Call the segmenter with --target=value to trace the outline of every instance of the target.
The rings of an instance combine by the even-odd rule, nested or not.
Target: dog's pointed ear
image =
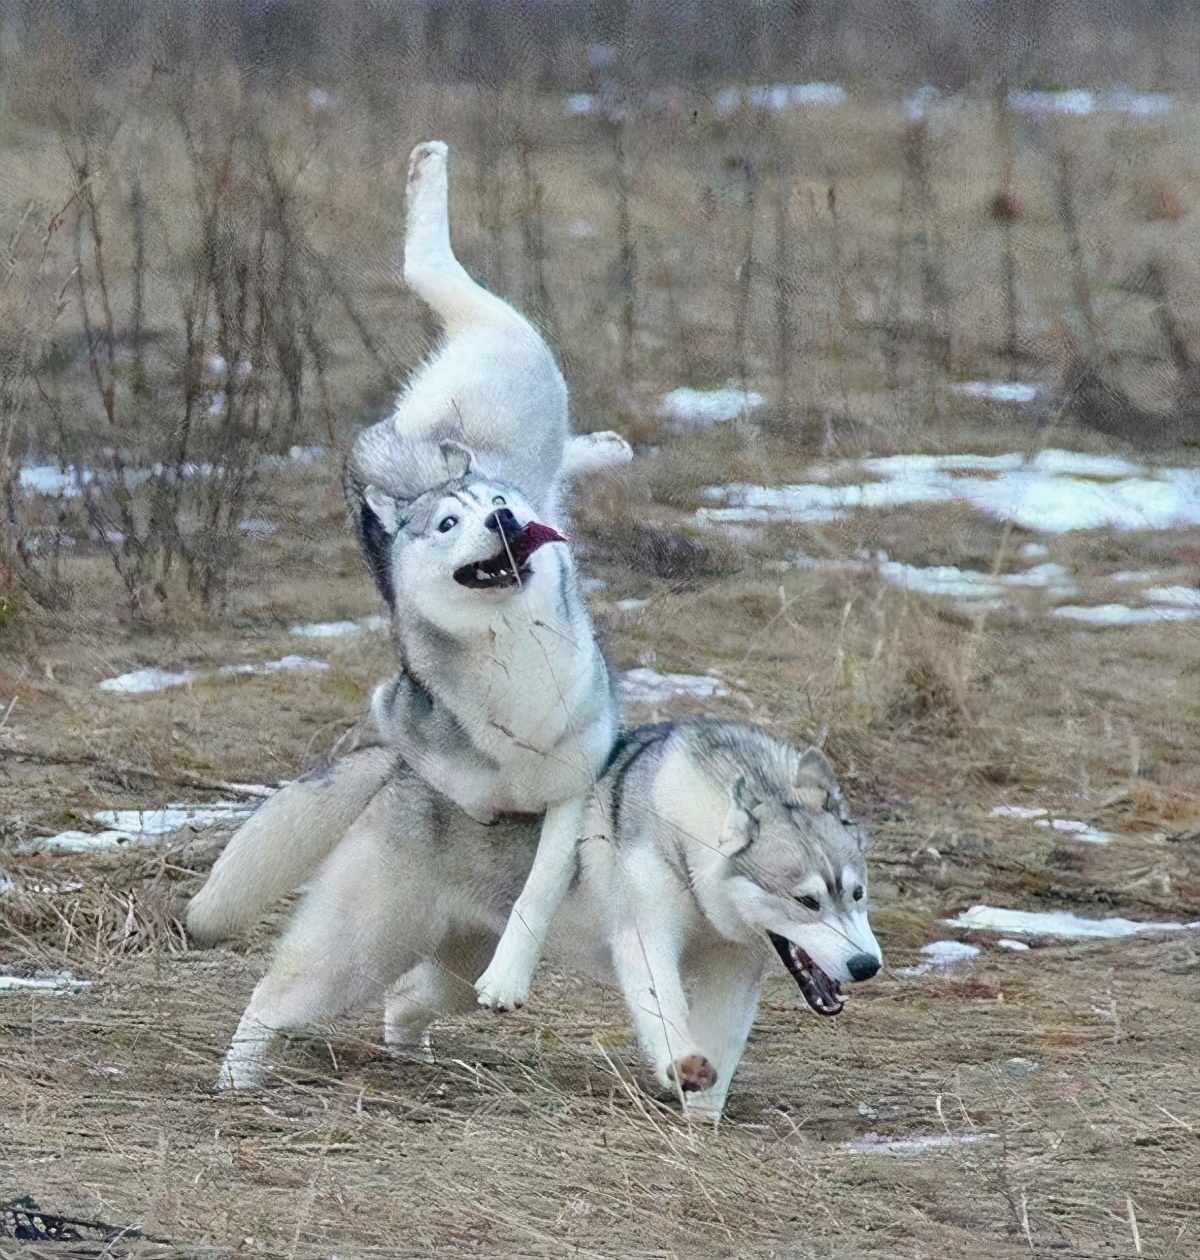
[[[390,609],[395,610],[395,589],[392,577],[391,562],[392,544],[403,525],[402,504],[396,499],[373,486],[364,486],[361,491],[356,504],[352,503],[351,508],[364,558],[373,580]]]
[[[474,461],[473,451],[460,443],[449,440],[444,440],[438,443],[438,448],[445,465],[446,481],[458,480],[467,476],[471,471]]]
[[[394,538],[404,524],[400,500],[372,485],[366,485],[362,491],[363,509],[371,512],[389,538]]]
[[[819,810],[828,810],[831,802],[840,802],[840,789],[833,767],[823,752],[815,746],[811,746],[799,757],[793,781],[795,796],[802,803]]]
[[[730,803],[723,825],[717,848],[719,853],[726,858],[732,857],[749,847],[757,837],[761,817],[764,811],[763,805],[753,794],[743,777],[739,776],[731,788]]]

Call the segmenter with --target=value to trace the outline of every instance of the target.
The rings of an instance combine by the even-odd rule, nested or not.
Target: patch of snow
[[[1180,586],[1170,586],[1166,587],[1152,587],[1143,591],[1143,598],[1156,604],[1163,604],[1192,609],[1200,609],[1200,588]]]
[[[579,580],[579,586],[582,593],[586,595],[594,594],[605,588],[607,584],[605,579],[596,577],[581,577]]]
[[[1046,557],[1049,553],[1049,549],[1043,544],[1034,542],[1030,542],[1022,545],[1019,550],[1019,556],[1029,559]]]
[[[744,89],[737,86],[728,86],[717,90],[712,97],[713,108],[718,117],[729,117],[744,104],[772,112],[782,112],[790,109],[811,106],[843,104],[847,99],[846,89],[839,84],[828,82],[811,82],[811,83],[788,85],[784,84],[755,86]]]
[[[1010,382],[971,381],[953,385],[954,392],[970,398],[999,403],[1009,403],[1026,404],[1032,402],[1039,394],[1039,387],[1035,385]]]
[[[1137,608],[1115,603],[1092,606],[1080,606],[1066,605],[1053,610],[1054,616],[1100,627],[1125,626],[1189,620],[1200,616],[1200,609],[1158,606]]]
[[[1109,833],[1103,832],[1080,820],[1055,818],[1051,820],[1041,819],[1034,825],[1050,828],[1058,832],[1063,833],[1080,842],[1104,845],[1109,844],[1114,837]]]
[[[894,1138],[872,1132],[843,1144],[843,1149],[856,1154],[874,1154],[894,1156],[915,1155],[973,1144],[992,1138],[993,1134],[975,1134],[961,1135],[941,1134]]]
[[[1156,575],[1153,571],[1143,570],[1141,571],[1118,571],[1108,575],[1108,580],[1115,583],[1144,583],[1153,580]]]
[[[1027,952],[1031,949],[1028,943],[1008,938],[1000,938],[995,943],[998,948],[1014,952]]]
[[[710,390],[700,390],[682,386],[663,396],[658,411],[659,416],[672,420],[678,425],[689,429],[702,428],[732,420],[759,408],[765,400],[758,392],[729,388]]]
[[[634,599],[631,598],[618,601],[616,606],[620,612],[630,612],[639,611],[648,606],[651,602],[650,598]]]
[[[709,675],[664,674],[649,668],[637,668],[625,671],[618,686],[622,699],[630,703],[657,704],[681,697],[709,698],[727,696],[729,691],[719,680]]]
[[[889,561],[879,564],[879,577],[896,585],[934,596],[971,599],[994,599],[1003,595],[1007,587],[1029,587],[1044,588],[1061,597],[1073,595],[1076,591],[1065,568],[1057,563],[1049,562],[1026,571],[994,576],[971,570],[961,570],[953,566],[936,566],[924,568]]]
[[[135,842],[135,837],[129,833],[110,830],[97,833],[90,833],[77,830],[69,830],[50,837],[37,837],[19,844],[17,851],[23,853],[51,851],[76,853],[99,851],[112,851]]]
[[[168,671],[152,667],[145,667],[113,678],[104,680],[99,683],[99,688],[106,691],[133,694],[161,691],[172,687],[189,684],[205,677],[204,672],[196,670]]]
[[[67,993],[91,986],[92,981],[75,979],[69,970],[55,973],[44,974],[31,978],[8,975],[0,975],[0,994],[28,991],[33,991],[56,995]]]
[[[270,537],[277,532],[278,526],[273,522],[263,519],[254,518],[241,521],[238,526],[238,530],[243,533],[256,538]]]
[[[995,807],[990,811],[992,816],[1013,818],[1025,820],[1047,816],[1048,812],[1045,808],[1003,804]]]
[[[119,832],[135,835],[156,836],[173,833],[186,827],[200,829],[215,825],[230,825],[246,820],[253,809],[242,802],[218,801],[200,805],[190,805],[186,803],[173,803],[159,809],[100,811],[93,815],[95,820]]]
[[[598,115],[601,111],[601,103],[598,95],[591,93],[573,93],[564,98],[563,105],[563,114],[568,117],[580,117]]]
[[[706,488],[703,497],[728,506],[701,509],[696,515],[701,522],[756,522],[776,519],[813,522],[833,520],[854,509],[963,500],[987,516],[1046,533],[1107,527],[1123,530],[1181,528],[1200,524],[1200,468],[1148,469],[1118,457],[1049,449],[1028,460],[1020,455],[903,455],[844,462],[814,470],[815,482],[778,486],[739,484]],[[859,484],[822,484],[864,473],[879,479]]]
[[[1200,922],[1187,923],[1169,922],[1139,922],[1117,917],[1102,919],[1088,919],[1067,911],[1019,911],[976,905],[963,912],[955,919],[942,921],[948,925],[969,930],[994,931],[1015,934],[1051,935],[1074,938],[1121,938],[1146,932],[1158,932],[1200,929]]]
[[[172,672],[150,667],[140,669],[100,682],[98,687],[104,691],[128,694],[141,694],[159,691],[204,680],[222,679],[251,674],[268,675],[279,673],[318,672],[329,669],[328,663],[318,659],[289,654],[280,660],[223,666],[214,671],[190,670]]]
[[[1088,116],[1095,112],[1097,105],[1096,93],[1085,90],[1033,91],[1014,89],[1009,92],[1007,100],[1008,108],[1015,113],[1039,118],[1051,115]]]
[[[896,974],[908,977],[917,977],[925,975],[935,970],[941,973],[946,973],[958,966],[970,962],[980,953],[979,947],[958,941],[944,940],[933,942],[923,947],[920,952],[929,960],[915,966],[896,969]]]
[[[372,633],[388,630],[389,620],[382,615],[375,614],[356,621],[343,621],[324,623],[304,623],[293,625],[289,630],[290,634],[297,637],[328,638],[354,636],[364,633]]]
[[[941,99],[941,95],[937,88],[928,83],[916,89],[905,97],[903,109],[908,122],[916,122],[925,119]]]

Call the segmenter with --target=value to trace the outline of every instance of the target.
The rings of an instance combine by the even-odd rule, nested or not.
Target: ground
[[[394,1061],[381,1046],[380,1011],[365,1011],[286,1046],[262,1095],[216,1096],[217,1065],[289,907],[228,948],[193,950],[176,917],[230,833],[218,825],[108,852],[45,851],[37,841],[69,829],[97,831],[96,811],[232,799],[300,773],[356,722],[393,659],[385,633],[316,641],[290,634],[293,623],[363,618],[380,611],[345,523],[336,455],[264,470],[244,511],[275,529],[249,535],[223,598],[200,607],[175,571],[133,610],[78,503],[30,509],[74,539],[59,574],[63,600],[5,606],[0,674],[0,973],[89,982],[70,991],[0,990],[0,1199],[29,1195],[44,1211],[141,1231],[112,1248],[138,1255],[424,1255],[919,1258],[1197,1254],[1194,1171],[1200,1146],[1198,935],[1186,930],[1087,942],[1034,933],[1020,952],[946,922],[974,904],[1172,923],[1200,920],[1199,621],[1098,629],[1052,615],[1055,598],[1041,589],[1007,591],[999,608],[929,597],[886,582],[876,558],[1002,574],[1021,571],[1028,543],[1070,572],[1079,606],[1133,598],[1114,574],[1145,570],[1157,585],[1196,588],[1196,529],[1025,531],[953,500],[730,528],[697,523],[709,485],[810,483],[830,461],[891,452],[1033,453],[1045,446],[1193,468],[1195,444],[1132,445],[1075,422],[1058,387],[1097,335],[1141,407],[1171,406],[1155,311],[1192,319],[1195,217],[1178,203],[1191,178],[1194,112],[1180,105],[1167,119],[1019,122],[1014,187],[1005,189],[991,102],[953,101],[928,131],[931,195],[896,102],[752,123],[657,117],[629,138],[625,179],[637,249],[636,295],[624,321],[612,139],[599,123],[562,120],[555,99],[505,98],[502,122],[546,131],[530,185],[515,147],[473,163],[484,123],[450,90],[423,98],[409,137],[327,121],[293,172],[317,256],[345,258],[381,342],[367,366],[330,305],[325,386],[345,405],[328,433],[306,412],[306,442],[346,437],[425,344],[416,316],[381,260],[393,245],[405,146],[432,133],[450,137],[470,174],[456,204],[464,255],[500,291],[537,303],[564,359],[579,428],[617,427],[638,445],[637,461],[571,506],[594,619],[616,668],[713,675],[726,694],[630,708],[630,720],[703,712],[755,723],[798,743],[823,741],[870,836],[871,907],[886,966],[833,1021],[810,1016],[782,970],[772,977],[720,1130],[690,1129],[640,1075],[619,996],[544,967],[526,1010],[459,1019],[434,1030],[430,1060]],[[75,317],[63,306],[66,349],[42,377],[67,426],[33,425],[32,454],[44,459],[108,441]],[[761,390],[769,401],[753,416],[680,435],[656,413],[669,388],[732,383]],[[135,696],[100,690],[99,682],[141,667],[209,670],[301,653],[329,663],[321,673],[238,675]],[[1080,157],[1076,195],[1096,307],[1083,324],[1072,306],[1088,283],[1056,217],[1055,154]],[[25,120],[3,138],[46,208],[62,204],[51,133]],[[1047,386],[1031,406],[972,400],[953,386],[1003,373]],[[1041,808],[1111,834],[1103,846],[992,811],[1001,804]],[[1164,302],[1122,284],[1154,249],[1171,262]],[[1004,347],[1003,249],[1018,257],[1018,344]],[[980,947],[973,962],[930,970],[921,947],[950,938]],[[794,167],[763,165],[755,202],[746,154],[787,151]],[[157,172],[184,188],[189,172],[170,146]],[[1,1237],[0,1255],[65,1254]],[[168,285],[146,302],[168,325]]]

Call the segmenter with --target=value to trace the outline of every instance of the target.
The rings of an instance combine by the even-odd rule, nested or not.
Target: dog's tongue
[[[543,545],[555,542],[566,542],[565,537],[552,527],[532,520],[507,540],[517,567],[523,565],[527,559]]]

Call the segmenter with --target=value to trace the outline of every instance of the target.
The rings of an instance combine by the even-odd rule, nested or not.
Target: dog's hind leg
[[[420,883],[420,872],[402,869],[387,827],[391,814],[385,805],[370,807],[317,872],[276,952],[270,971],[256,988],[235,1033],[220,1073],[218,1088],[251,1088],[261,1081],[265,1057],[276,1033],[328,1020],[372,998],[435,949],[445,929],[436,912],[405,895],[409,887]]]
[[[764,958],[745,947],[715,943],[701,951],[694,975],[689,1028],[695,1044],[716,1068],[716,1081],[709,1089],[686,1096],[686,1112],[692,1118],[718,1121],[723,1110],[731,1081],[739,1063],[756,1013],[765,967]]]
[[[526,323],[510,306],[478,284],[466,271],[453,253],[449,234],[447,147],[442,141],[431,141],[416,145],[410,156],[406,195],[407,213],[404,266],[404,278],[407,285],[437,313],[449,336],[474,323]]]
[[[384,1041],[392,1049],[402,1051],[424,1045],[428,1028],[437,1019],[476,1010],[476,995],[471,979],[485,964],[495,944],[495,936],[489,933],[471,933],[451,937],[439,948],[437,957],[423,961],[402,976],[388,993],[385,1004]]]

